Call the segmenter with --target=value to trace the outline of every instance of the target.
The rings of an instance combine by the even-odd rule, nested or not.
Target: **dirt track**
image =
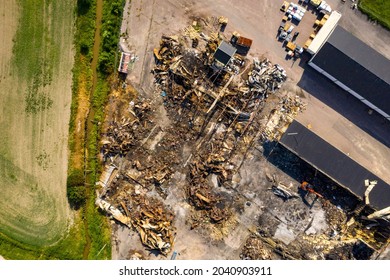
[[[38,246],[52,244],[65,234],[69,222],[70,214],[66,196],[67,153],[68,135],[68,124],[70,108],[73,55],[72,45],[73,6],[66,2],[61,3],[52,10],[45,11],[44,17],[36,21],[42,20],[47,28],[46,36],[54,41],[54,47],[48,42],[42,55],[44,60],[51,61],[53,60],[44,56],[51,51],[59,52],[59,62],[46,73],[51,76],[51,81],[48,85],[38,87],[37,94],[51,97],[52,103],[49,107],[30,112],[25,108],[29,105],[25,95],[30,88],[32,81],[25,78],[17,70],[13,61],[15,55],[14,49],[14,39],[19,30],[18,19],[23,13],[16,1],[2,1],[0,5],[1,22],[0,33],[3,39],[0,44],[0,87],[1,91],[0,100],[0,127],[1,133],[0,162],[0,188],[2,195],[2,200],[0,206],[0,228],[1,232],[20,242]],[[24,61],[28,62],[30,58],[26,56]],[[37,24],[32,20],[31,25]],[[37,52],[42,50],[33,50]]]

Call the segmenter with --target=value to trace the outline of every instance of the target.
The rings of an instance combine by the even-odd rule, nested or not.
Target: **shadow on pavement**
[[[267,160],[290,177],[299,182],[307,181],[314,186],[316,192],[320,193],[326,201],[328,201],[334,205],[338,206],[348,212],[354,211],[361,201],[349,191],[343,188],[316,169],[281,145],[277,142],[265,142],[263,145],[263,153]],[[310,207],[316,198],[315,195],[307,196],[307,193],[300,190],[298,185],[296,190],[302,199],[304,203]]]
[[[309,54],[304,54],[300,60],[299,64],[304,70],[303,74],[297,85],[308,93],[316,98],[343,116],[380,142],[390,148],[390,122],[378,113],[372,110],[366,105],[350,94],[342,89],[327,78],[310,67],[307,63],[310,58]]]

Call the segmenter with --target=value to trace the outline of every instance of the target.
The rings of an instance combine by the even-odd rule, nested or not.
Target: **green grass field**
[[[70,129],[71,136],[69,146],[72,153],[72,134],[75,128],[74,120],[77,109],[78,77],[85,77],[87,85],[91,84],[92,74],[91,64],[93,41],[95,26],[95,0],[89,0],[89,9],[76,10],[76,0],[8,0],[13,10],[8,17],[16,19],[16,30],[12,36],[12,55],[0,57],[0,76],[8,77],[0,86],[0,90],[6,94],[0,95],[1,129],[9,133],[0,134],[0,185],[2,196],[0,203],[0,254],[8,259],[111,259],[111,236],[110,225],[105,215],[100,213],[94,203],[95,195],[94,187],[90,187],[90,198],[85,206],[69,215],[69,207],[66,197],[66,160],[69,156],[63,148],[67,143],[67,134],[64,130]],[[103,119],[104,107],[109,91],[109,77],[113,72],[114,55],[109,61],[104,73],[98,73],[97,86],[93,94],[90,106],[95,109],[94,120],[88,143],[88,168],[92,181],[96,180],[100,174],[101,166],[97,158],[100,127],[97,123]],[[104,1],[103,14],[104,30],[118,30],[121,19],[120,14],[123,0]],[[104,52],[115,53],[117,36],[112,32],[111,40],[107,41],[100,46]],[[3,15],[10,11],[9,6],[0,6],[0,13],[4,9]],[[66,121],[69,111],[72,111],[69,127]],[[73,85],[70,81],[73,66]],[[87,236],[91,242],[87,247]],[[73,99],[69,94],[72,87]],[[6,31],[7,27],[3,24],[2,28]],[[54,124],[61,120],[60,125]],[[67,169],[72,170],[71,164]]]
[[[359,2],[359,6],[360,10],[367,14],[371,19],[376,20],[382,25],[388,29],[390,30],[390,1],[388,0],[360,0]]]
[[[76,228],[69,231],[72,218],[66,196],[67,144],[67,137],[71,95],[71,71],[73,63],[73,41],[75,0],[58,1],[52,0],[8,0],[0,8],[3,20],[10,24],[2,24],[0,33],[9,35],[3,37],[0,47],[3,54],[0,59],[0,75],[2,79],[0,86],[0,131],[0,190],[1,194],[0,207],[0,255],[14,259],[26,259],[47,257],[56,258],[50,250],[59,245],[58,240],[67,240],[69,232],[74,236],[67,242],[74,242],[77,249]],[[57,256],[70,255],[74,256],[73,252],[62,251]]]

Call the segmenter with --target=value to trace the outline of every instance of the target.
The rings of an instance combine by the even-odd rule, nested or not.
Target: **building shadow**
[[[326,201],[343,209],[347,212],[352,212],[361,204],[361,200],[347,190],[340,186],[335,182],[334,182],[325,175],[294,154],[277,142],[273,141],[268,141],[263,144],[263,154],[269,162],[287,175],[300,183],[304,181],[308,182],[314,186],[314,190],[323,196],[323,202]],[[300,185],[297,185],[295,190],[300,196],[305,204],[311,207],[314,201],[318,200],[315,195],[307,193],[299,188]]]
[[[377,112],[372,110],[366,105],[356,98],[335,84],[323,75],[315,70],[307,64],[310,59],[310,55],[306,53],[301,58],[299,64],[304,70],[303,74],[297,85],[305,91],[336,111],[371,136],[386,146],[390,148],[390,122]]]
[[[310,183],[313,187],[315,191],[324,197],[321,198],[312,193],[308,193],[300,188],[298,183],[296,191],[301,198],[303,203],[309,208],[313,207],[314,203],[321,203],[324,208],[329,207],[329,203],[335,206],[339,209],[345,211],[347,220],[353,217],[365,228],[368,230],[375,228],[372,232],[373,238],[381,244],[387,244],[390,237],[390,222],[387,218],[372,219],[368,219],[367,216],[375,211],[348,190],[342,187],[325,175],[291,152],[281,144],[275,141],[263,142],[263,154],[270,163],[293,179],[299,182],[305,181]],[[355,248],[357,250],[354,253],[356,259],[367,259],[372,255],[373,250],[364,244]]]

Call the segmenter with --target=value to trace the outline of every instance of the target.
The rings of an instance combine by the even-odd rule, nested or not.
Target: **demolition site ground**
[[[230,37],[221,31],[221,15],[191,14],[189,9],[184,7],[176,15],[186,19],[186,25],[168,27],[153,40],[149,40],[153,19],[150,26],[140,25],[139,35],[131,47],[126,40],[120,41],[123,51],[144,50],[131,62],[129,75],[113,83],[111,95],[107,106],[101,144],[101,159],[104,164],[104,171],[99,182],[101,186],[96,203],[112,220],[113,234],[113,259],[367,259],[387,243],[387,236],[361,217],[373,212],[351,194],[334,183],[278,144],[278,139],[296,116],[305,111],[307,105],[304,92],[295,85],[274,55],[251,53],[246,56],[234,56],[225,69],[218,68],[212,57],[222,40],[229,41]],[[132,25],[146,14],[138,0],[126,4],[124,24]],[[314,185],[315,192],[307,192],[299,188],[304,180]],[[180,5],[169,0],[169,5]],[[235,24],[229,20],[228,26]]]

